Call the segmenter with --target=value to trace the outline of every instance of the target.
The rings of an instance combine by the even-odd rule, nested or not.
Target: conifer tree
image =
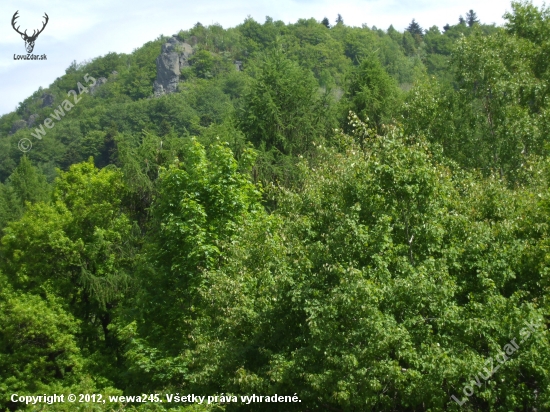
[[[45,177],[39,170],[34,167],[29,159],[23,155],[18,166],[8,180],[21,206],[23,206],[25,202],[35,202],[43,200],[47,197],[47,185]]]
[[[471,8],[466,15],[466,21],[469,27],[472,27],[474,24],[479,23],[479,19],[478,19],[476,14]]]
[[[349,106],[345,109],[346,116],[350,110],[364,118],[368,117],[369,119],[376,127],[381,129],[383,123],[390,122],[398,101],[398,88],[394,80],[385,70],[380,63],[376,56],[370,56],[362,61],[359,66],[352,74],[350,83],[346,92],[346,96],[349,100]]]
[[[423,36],[423,30],[419,24],[413,19],[412,21],[407,28],[406,31],[410,32],[413,36],[414,38],[416,34],[417,35],[421,37]]]
[[[34,203],[47,200],[50,193],[50,189],[45,177],[40,170],[33,166],[30,160],[24,155],[20,160],[20,162],[6,182],[0,189],[0,229],[4,227],[8,222],[19,219],[23,213],[27,202]]]

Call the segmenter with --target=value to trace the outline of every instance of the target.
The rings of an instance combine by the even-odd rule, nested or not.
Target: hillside
[[[38,90],[0,121],[0,391],[10,396],[0,399],[0,410],[37,410],[18,396],[65,395],[57,404],[39,400],[40,410],[247,411],[541,411],[550,409],[549,264],[550,227],[549,62],[550,9],[514,2],[503,27],[482,24],[471,10],[454,26],[423,28],[413,19],[407,30],[349,27],[339,18],[335,24],[311,19],[288,24],[267,17],[263,25],[249,18],[235,28],[197,24],[191,29],[153,40],[130,54],[113,53],[71,66],[47,88]],[[71,404],[68,394],[97,394]]]

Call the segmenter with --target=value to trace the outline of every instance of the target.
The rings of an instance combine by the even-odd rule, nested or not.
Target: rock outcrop
[[[95,84],[92,86],[90,86],[90,94],[92,94],[93,95],[98,88],[107,82],[107,80],[105,77],[101,77],[97,79]]]
[[[54,101],[54,97],[52,94],[48,93],[44,93],[41,97],[43,102],[42,103],[42,107],[51,106],[52,106]]]
[[[32,114],[33,115],[30,115],[28,120],[27,121],[28,128],[29,127],[35,126],[34,125],[39,116],[38,114]]]
[[[23,128],[27,127],[27,123],[25,120],[21,119],[20,120],[16,120],[12,125],[10,132],[10,134],[14,134],[15,133],[19,130]]]
[[[182,42],[173,35],[162,47],[162,53],[156,58],[157,73],[157,77],[154,83],[154,95],[157,97],[167,93],[172,93],[176,91],[182,68],[189,66],[188,60],[193,52],[192,46],[188,43]]]

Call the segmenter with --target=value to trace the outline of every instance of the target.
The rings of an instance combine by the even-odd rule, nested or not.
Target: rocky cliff
[[[182,68],[189,66],[188,60],[193,52],[193,47],[189,44],[179,40],[173,35],[162,47],[162,53],[156,58],[157,73],[157,77],[154,83],[154,96],[160,96],[167,93],[172,93],[176,91]]]

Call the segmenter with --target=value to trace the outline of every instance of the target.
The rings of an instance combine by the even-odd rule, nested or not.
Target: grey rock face
[[[51,106],[52,106],[54,101],[54,97],[53,95],[48,93],[44,93],[41,97],[43,101],[42,106],[42,107]]]
[[[101,77],[97,79],[95,85],[91,86],[90,87],[90,94],[92,94],[93,96],[94,93],[99,87],[107,82],[107,80],[105,77]]]
[[[10,132],[10,134],[14,134],[15,133],[19,130],[23,128],[27,127],[27,122],[24,120],[20,119],[20,120],[15,121],[12,125]]]
[[[28,120],[27,121],[28,128],[29,127],[35,126],[34,125],[39,116],[37,115],[39,114],[33,114],[31,115],[30,115]]]
[[[235,60],[234,63],[235,67],[237,71],[242,71],[242,65],[243,65],[242,61],[239,61]]]
[[[188,44],[180,41],[175,37],[171,37],[162,47],[162,53],[156,58],[157,73],[157,77],[154,83],[154,95],[157,97],[167,93],[172,93],[176,91],[181,72],[181,68],[189,66],[188,60],[193,52],[193,48]]]

